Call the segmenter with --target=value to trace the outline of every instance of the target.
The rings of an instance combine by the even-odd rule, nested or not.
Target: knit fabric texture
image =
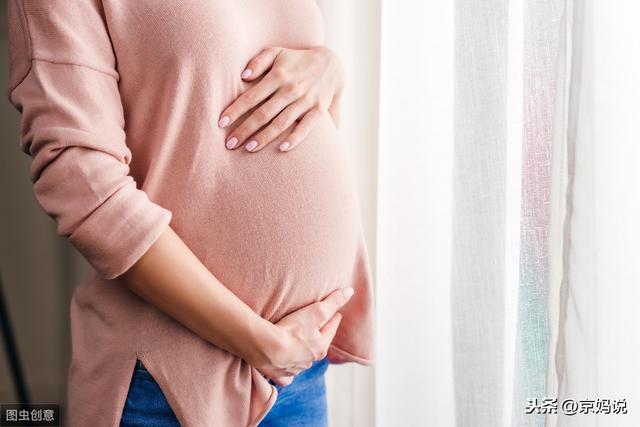
[[[353,286],[356,294],[341,310],[343,318],[329,352],[348,361],[369,365],[373,359],[373,303],[370,272],[351,162],[329,113],[324,114],[307,138],[287,154],[276,149],[293,127],[259,153],[227,150],[224,141],[234,127],[219,129],[216,123],[222,110],[253,84],[239,78],[248,61],[266,47],[304,48],[324,43],[323,19],[314,0],[9,0],[10,50],[9,100],[21,113],[20,148],[32,158],[30,173],[37,202],[56,221],[58,234],[67,237],[94,269],[77,285],[71,300],[72,359],[68,377],[67,426],[118,426],[136,358],[140,358],[157,381],[182,426],[256,426],[274,403],[277,391],[252,365],[204,340],[130,291],[119,277],[138,260],[170,224],[211,273],[263,318],[274,322],[342,287]]]

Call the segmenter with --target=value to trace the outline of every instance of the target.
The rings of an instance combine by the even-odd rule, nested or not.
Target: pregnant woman
[[[94,268],[77,286],[71,300],[72,359],[68,377],[67,426],[103,426],[326,426],[326,405],[323,375],[329,363],[373,362],[373,309],[369,267],[352,172],[336,128],[342,76],[336,56],[323,46],[323,20],[314,0],[10,0],[10,101],[21,113],[20,147],[32,158],[30,173],[36,199],[57,224],[57,233],[68,238]]]

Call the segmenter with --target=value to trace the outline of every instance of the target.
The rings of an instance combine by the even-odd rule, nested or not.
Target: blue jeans
[[[278,392],[276,402],[266,416],[258,426],[263,427],[327,427],[328,423],[325,379],[324,375],[329,365],[329,359],[325,358],[314,362],[311,367],[295,376],[293,382],[289,385],[284,387],[274,384]],[[141,361],[137,360],[121,418],[120,427],[180,427],[179,423],[158,385]]]

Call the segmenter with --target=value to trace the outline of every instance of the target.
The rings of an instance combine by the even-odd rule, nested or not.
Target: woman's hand
[[[310,367],[313,361],[322,359],[327,355],[328,349],[334,337],[342,317],[338,311],[353,295],[353,288],[347,288],[334,291],[323,300],[304,307],[288,315],[275,324],[272,339],[265,340],[265,346],[259,357],[255,360],[247,360],[250,364],[258,369],[261,373],[281,386],[291,383],[293,376]]]
[[[247,151],[255,152],[272,142],[294,123],[298,122],[293,130],[279,146],[280,151],[289,151],[306,137],[324,111],[328,109],[337,127],[339,99],[344,85],[344,75],[341,64],[336,54],[324,46],[316,46],[308,49],[291,49],[276,47],[266,49],[249,62],[241,77],[247,81],[252,81],[266,73],[258,83],[239,96],[235,101],[222,112],[218,124],[222,128],[227,127],[248,111],[265,101],[248,116],[228,137],[226,143],[227,148],[234,149],[244,144]]]

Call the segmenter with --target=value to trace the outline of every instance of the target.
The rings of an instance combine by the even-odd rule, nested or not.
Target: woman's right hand
[[[338,311],[353,295],[353,288],[335,290],[324,299],[304,307],[286,316],[273,325],[273,335],[264,341],[263,348],[256,359],[248,362],[253,366],[257,368],[261,373],[281,386],[287,385],[292,382],[293,376],[310,367],[313,361],[324,358],[340,323],[342,316]]]
[[[341,316],[337,312],[349,299],[353,291],[340,289],[331,293],[321,301],[310,304],[286,316],[274,324],[260,316],[213,276],[171,227],[167,226],[166,230],[138,261],[121,276],[123,280],[131,291],[176,320],[210,343],[241,358],[278,384],[285,385],[291,382],[291,376],[310,366],[313,361],[324,357],[339,325]]]

